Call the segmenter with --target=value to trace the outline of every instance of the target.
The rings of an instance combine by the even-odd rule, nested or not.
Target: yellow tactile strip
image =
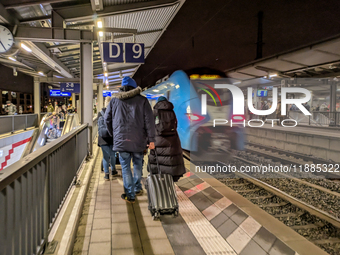
[[[203,249],[207,254],[236,254],[235,252],[226,241],[218,232],[212,225],[202,214],[189,199],[178,187],[176,187],[180,209],[180,213],[183,218],[194,235]]]

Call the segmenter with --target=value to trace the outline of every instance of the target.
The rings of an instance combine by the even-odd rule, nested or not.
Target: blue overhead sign
[[[62,92],[59,90],[50,90],[50,96],[53,97],[61,97],[59,96],[66,97],[71,97],[71,93],[69,92]]]
[[[144,63],[144,44],[142,43],[122,43],[108,42],[104,42],[103,45],[103,58],[104,62],[128,63]]]
[[[61,92],[79,93],[80,93],[80,83],[62,83],[61,82],[60,87]]]
[[[257,96],[260,97],[267,97],[268,93],[268,91],[266,90],[257,90]]]
[[[103,91],[103,97],[111,97],[111,91]]]

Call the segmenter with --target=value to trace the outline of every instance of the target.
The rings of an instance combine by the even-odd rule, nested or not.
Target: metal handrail
[[[25,130],[28,128],[33,127],[37,127],[38,123],[38,115],[36,114],[23,114],[19,115],[0,116],[0,135],[8,133],[13,133],[16,131],[21,130]]]
[[[89,130],[87,124],[83,124],[61,138],[42,147],[0,172],[0,254],[40,254],[48,240],[48,235],[69,190],[76,180],[79,171],[88,154],[88,140]]]

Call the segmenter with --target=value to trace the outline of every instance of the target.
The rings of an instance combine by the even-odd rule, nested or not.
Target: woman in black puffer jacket
[[[177,119],[175,114],[173,110],[174,107],[172,103],[168,101],[165,97],[162,96],[158,98],[157,104],[154,107],[153,111],[156,129],[155,148],[161,173],[169,174],[173,176],[174,181],[178,181],[186,172],[183,158],[181,144],[177,131]],[[151,150],[149,157],[149,161],[151,169],[154,174],[158,173],[155,151]]]

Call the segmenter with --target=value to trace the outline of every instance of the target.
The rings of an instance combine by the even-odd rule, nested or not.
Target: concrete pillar
[[[97,112],[102,111],[100,110],[104,107],[103,102],[103,84],[98,84],[97,95]]]
[[[74,93],[72,93],[72,107],[76,108],[76,94]]]
[[[38,114],[38,123],[40,124],[41,105],[41,95],[40,82],[35,79],[34,80],[34,113],[37,114]]]
[[[92,137],[93,115],[93,107],[92,103],[93,97],[93,54],[92,43],[80,43],[80,50],[81,72],[81,123],[87,123],[91,132],[89,132],[89,143],[90,147],[89,151],[92,156]]]

